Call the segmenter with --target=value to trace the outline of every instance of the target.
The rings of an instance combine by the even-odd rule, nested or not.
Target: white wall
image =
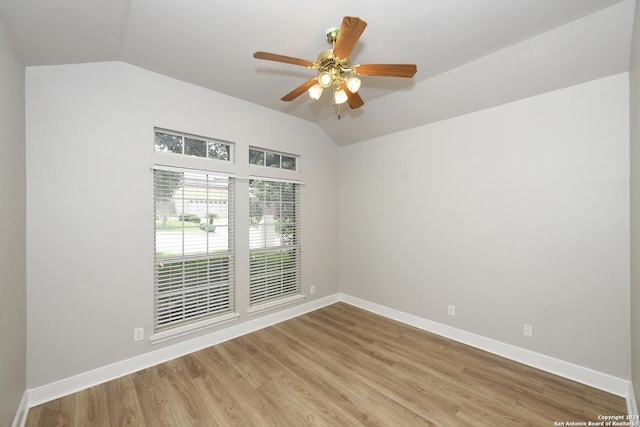
[[[340,149],[340,290],[346,294],[625,379],[629,378],[629,210],[628,75],[624,73],[372,140]],[[523,337],[524,323],[534,325],[534,338]],[[446,315],[449,303],[457,307],[456,317]]]
[[[0,414],[0,426],[4,427],[10,425],[25,390],[26,370],[26,267],[25,257],[26,209],[25,135],[24,92],[24,68],[14,53],[2,24],[0,24],[0,129],[2,129],[0,163]]]
[[[222,167],[243,177],[266,171],[248,167],[248,146],[253,145],[301,155],[301,172],[294,177],[305,182],[302,192],[303,293],[315,284],[317,294],[307,297],[306,301],[337,293],[338,287],[337,235],[338,211],[338,150],[336,145],[314,125],[264,108],[122,63],[111,63],[33,67],[27,69],[27,209],[28,333],[29,339],[27,384],[30,389],[199,336],[191,336],[152,346],[147,340],[133,343],[133,327],[143,326],[150,332],[153,318],[153,213],[151,164],[162,161],[161,155],[153,152],[153,132],[154,126],[227,140],[236,143],[237,164]],[[237,270],[239,296],[248,296],[248,248],[239,246]],[[238,180],[238,217],[248,217],[248,181]],[[237,307],[242,316],[237,322],[247,321],[247,304],[242,297]],[[247,241],[248,230],[238,227],[237,242]],[[226,324],[210,331],[230,326]]]
[[[636,399],[640,399],[640,311],[640,266],[640,152],[640,1],[636,1],[629,76],[630,90],[630,120],[631,130],[630,134],[631,176],[631,293],[630,304],[632,308],[631,313],[631,376],[634,387]],[[640,407],[640,400],[636,406]]]

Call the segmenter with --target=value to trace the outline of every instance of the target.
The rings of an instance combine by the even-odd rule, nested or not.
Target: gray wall
[[[629,146],[628,73],[623,73],[346,147],[340,148],[340,291],[382,305],[624,379],[629,379]],[[533,324],[534,338],[523,336],[523,324]],[[455,317],[446,315],[449,303],[457,308]]]
[[[25,155],[24,68],[14,53],[3,26],[0,21],[0,127],[2,134],[0,138],[0,237],[0,426],[10,425],[25,390],[26,368],[26,271],[25,267],[26,191]]]
[[[640,399],[640,310],[640,257],[640,2],[637,1],[635,10],[630,69],[630,120],[631,130],[630,135],[631,141],[630,158],[631,172],[631,295],[630,301],[631,309],[631,373],[636,399]],[[640,400],[636,406],[640,407]]]
[[[151,331],[153,314],[153,213],[152,164],[168,162],[166,156],[153,151],[154,126],[235,142],[236,163],[217,165],[218,171],[235,173],[238,178],[236,209],[239,218],[248,218],[248,176],[279,173],[302,181],[303,293],[313,284],[317,294],[308,296],[305,302],[338,292],[337,226],[338,148],[319,128],[311,123],[120,62],[36,67],[27,68],[27,205],[28,337],[28,388],[37,387],[131,358],[232,325],[228,324],[152,346],[148,341],[133,342],[133,329],[142,326]],[[260,318],[264,313],[248,316],[248,228],[239,227],[236,237],[239,323]],[[249,144],[302,156],[300,173],[248,166]],[[192,167],[207,159],[184,159]]]

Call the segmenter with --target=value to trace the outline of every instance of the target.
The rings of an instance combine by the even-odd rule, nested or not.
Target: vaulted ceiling
[[[119,60],[316,123],[341,146],[499,104],[628,70],[634,0],[396,0],[387,2],[366,0],[307,2],[296,0],[249,1],[187,0],[0,0],[0,16],[18,55],[26,66],[48,65]],[[287,104],[279,98],[315,75],[315,71],[299,66],[252,59],[253,52],[261,50],[315,61],[319,52],[329,47],[325,39],[326,28],[339,26],[343,16],[359,16],[369,24],[351,56],[353,63],[416,63],[419,71],[413,79],[376,77],[364,77],[360,94],[367,104],[355,111],[342,107],[340,120],[328,94],[316,102],[304,95]]]

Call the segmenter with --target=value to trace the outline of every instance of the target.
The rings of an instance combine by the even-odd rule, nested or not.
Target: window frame
[[[235,178],[232,174],[173,166],[153,165],[154,209],[154,252],[153,315],[151,343],[153,344],[200,330],[213,325],[236,319],[240,315],[236,311],[236,281],[235,216]],[[186,198],[184,194],[186,186],[182,181],[180,187],[173,190],[169,200],[162,200],[164,204],[173,203],[178,223],[182,224],[180,241],[181,251],[171,256],[165,256],[158,251],[158,206],[160,202],[158,197],[159,171],[178,173],[186,174],[206,180],[205,193],[206,197],[202,198],[201,187],[198,193],[191,194],[193,203],[200,202],[199,209],[203,209],[208,215],[211,204],[224,201],[215,198],[216,190],[219,196],[221,189],[213,190],[213,184],[221,182],[220,177],[226,179],[226,205],[227,225],[226,250],[218,251],[211,249],[209,232],[206,227],[210,220],[204,220],[205,228],[196,233],[205,232],[206,249],[204,253],[200,252],[186,253],[184,240],[186,225],[189,221],[185,205]],[[170,307],[172,297],[179,302],[176,309]],[[183,194],[177,197],[174,193],[179,188]],[[181,209],[175,209],[175,202],[181,203]],[[202,183],[192,182],[191,186],[195,186]],[[172,270],[171,264],[177,270]],[[162,285],[167,289],[161,290]]]
[[[254,166],[263,167],[271,169],[279,169],[285,171],[299,172],[300,155],[297,155],[273,150],[265,149],[253,146],[249,146],[249,165]],[[262,153],[262,164],[252,163],[252,151],[258,153]],[[286,157],[294,161],[294,168],[287,168],[283,167],[283,157]],[[279,157],[279,161],[277,166],[272,164],[271,165],[267,164],[268,155],[277,156]]]
[[[156,127],[154,130],[154,152],[164,155],[173,155],[185,158],[191,158],[218,161],[226,163],[234,163],[235,159],[235,144],[229,141],[176,131]],[[159,133],[168,135],[183,139],[182,140],[181,147],[181,152],[177,152],[169,150],[158,150],[157,135]],[[200,156],[186,153],[187,146],[186,139],[190,139],[205,142],[205,156]],[[209,157],[209,144],[217,144],[227,146],[228,159],[213,157]]]

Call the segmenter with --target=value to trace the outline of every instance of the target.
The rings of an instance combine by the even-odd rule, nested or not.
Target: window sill
[[[239,318],[240,314],[234,312],[190,324],[181,326],[154,334],[148,339],[152,345],[200,331],[210,327],[215,326],[233,321]]]
[[[284,305],[289,304],[303,300],[305,296],[301,294],[291,296],[287,297],[262,303],[249,308],[247,312],[248,315],[252,315],[277,307]]]

